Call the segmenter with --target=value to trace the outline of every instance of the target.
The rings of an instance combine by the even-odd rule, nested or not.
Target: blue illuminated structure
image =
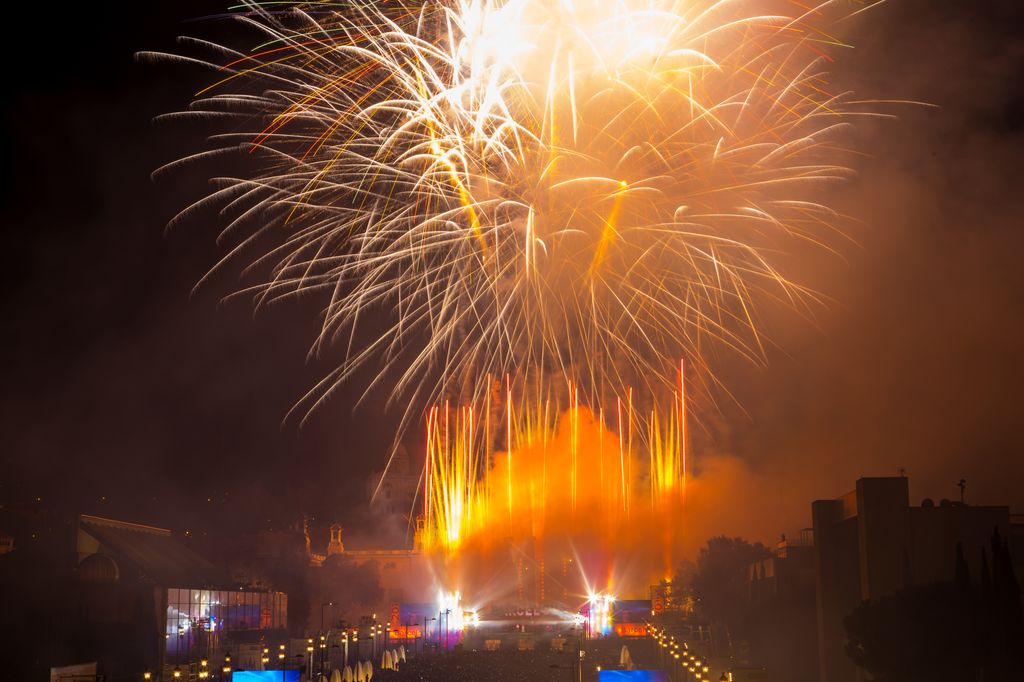
[[[232,682],[283,682],[300,682],[300,671],[296,670],[287,669],[285,670],[244,671],[236,671],[232,673]]]
[[[666,672],[659,670],[601,670],[598,674],[598,682],[668,682],[668,676]]]

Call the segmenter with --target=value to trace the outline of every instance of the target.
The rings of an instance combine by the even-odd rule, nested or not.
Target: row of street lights
[[[707,662],[691,651],[687,643],[676,641],[674,635],[669,635],[665,629],[658,629],[649,625],[649,634],[659,647],[663,667],[669,667],[673,682],[710,682],[710,670]],[[723,672],[718,682],[729,682],[730,678]]]
[[[329,665],[329,649],[339,649],[344,646],[344,659],[343,666],[349,665],[350,658],[349,653],[350,643],[355,650],[356,659],[360,656],[360,638],[358,629],[351,630],[345,629],[340,633],[340,644],[329,644],[329,634],[320,634],[318,643],[312,638],[308,638],[305,646],[309,675],[312,679],[316,649],[320,650],[319,670],[322,674]],[[386,625],[374,621],[364,639],[370,639],[371,659],[375,660],[378,652],[378,639],[383,637],[383,650],[387,648],[389,635],[399,633]],[[267,670],[272,658],[276,657],[284,678],[287,658],[286,645],[280,644],[276,652],[276,656],[272,656],[270,646],[263,647],[260,661],[262,670]],[[232,673],[231,657],[228,653],[221,668],[220,682],[229,682]],[[198,679],[205,680],[212,679],[212,673],[207,659],[201,659],[197,675]],[[184,672],[179,665],[172,670],[172,680],[182,680]],[[143,682],[151,682],[155,677],[147,668],[142,675]],[[301,668],[303,654],[295,654],[296,662]],[[326,602],[321,606],[323,619],[323,606],[334,606]],[[438,636],[440,646],[440,630]]]
[[[220,682],[226,682],[231,679],[232,669],[232,661],[230,653],[225,655],[221,669],[221,673]],[[197,678],[202,680],[211,679],[212,672],[210,669],[208,659],[200,659],[199,665],[200,667],[197,673]],[[172,676],[173,680],[181,680],[183,673],[181,667],[176,665],[172,672]],[[152,672],[147,668],[143,673],[142,677],[145,682],[150,682],[153,678]]]

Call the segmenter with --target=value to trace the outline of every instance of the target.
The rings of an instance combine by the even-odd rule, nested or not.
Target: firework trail
[[[628,394],[629,386],[670,393],[677,358],[685,357],[698,377],[722,350],[759,360],[766,346],[757,325],[757,300],[767,296],[803,309],[817,297],[784,274],[779,255],[806,241],[830,249],[838,216],[815,199],[822,183],[846,177],[844,131],[861,104],[829,90],[825,70],[837,42],[830,27],[861,8],[857,3],[802,3],[785,0],[430,0],[419,3],[358,1],[342,3],[245,2],[234,18],[257,38],[247,54],[194,39],[187,42],[213,56],[201,59],[148,54],[213,66],[219,75],[182,116],[226,120],[211,149],[170,164],[170,168],[244,149],[250,174],[218,179],[216,189],[181,215],[214,205],[226,216],[221,239],[233,246],[216,268],[241,262],[259,282],[239,293],[253,295],[259,305],[312,292],[327,301],[314,352],[333,342],[346,347],[344,359],[297,407],[310,411],[365,363],[382,364],[376,380],[407,405],[406,423],[423,407],[453,397],[461,404],[481,403],[489,388],[484,378],[537,372],[574,381],[585,405]],[[390,321],[383,333],[370,333],[383,314]]]

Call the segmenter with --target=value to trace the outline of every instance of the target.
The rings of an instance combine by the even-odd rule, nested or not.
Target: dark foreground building
[[[10,679],[45,679],[50,668],[95,663],[97,673],[109,681],[142,679],[143,671],[150,670],[154,679],[171,679],[170,671],[179,666],[186,674],[204,658],[219,667],[225,655],[264,639],[285,639],[287,596],[279,592],[247,590],[164,528],[85,515],[70,520],[44,514],[11,523],[20,530],[14,550],[0,557],[0,595],[6,606],[0,613],[0,635],[5,643],[5,670],[18,673]]]
[[[815,553],[812,531],[804,528],[797,538],[782,536],[770,556],[747,566],[746,581],[748,603],[747,620],[749,660],[778,673],[778,679],[788,682],[816,682],[818,678],[817,637],[815,610]]]
[[[856,682],[866,677],[852,662],[845,650],[847,640],[843,621],[862,601],[890,595],[910,586],[954,581],[955,576],[958,543],[971,573],[978,576],[982,570],[983,550],[990,545],[994,533],[1009,540],[1010,551],[1017,561],[1016,569],[1019,576],[1024,525],[1014,523],[1008,506],[971,506],[946,500],[937,505],[926,498],[919,507],[910,505],[907,477],[859,478],[855,490],[837,499],[815,501],[812,505],[816,584],[820,682]]]

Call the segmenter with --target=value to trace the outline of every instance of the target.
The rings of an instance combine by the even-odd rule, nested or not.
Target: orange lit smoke
[[[641,409],[632,390],[605,408],[579,405],[578,390],[571,384],[560,402],[552,398],[517,401],[511,388],[504,388],[500,405],[435,407],[428,414],[424,484],[425,524],[421,537],[424,548],[439,557],[446,586],[471,591],[472,584],[493,583],[509,562],[515,567],[504,588],[522,598],[535,594],[538,601],[610,590],[620,595],[646,596],[646,586],[670,576],[687,543],[685,531],[689,470],[683,384],[667,402]],[[502,440],[505,447],[492,452],[488,444]],[[523,588],[525,574],[536,576]]]

